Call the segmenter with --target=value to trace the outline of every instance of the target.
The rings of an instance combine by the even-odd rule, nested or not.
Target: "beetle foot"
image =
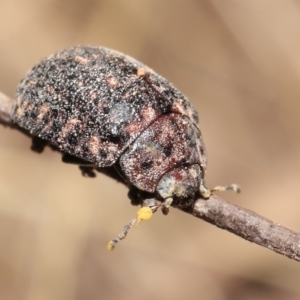
[[[81,170],[82,176],[86,177],[95,178],[96,176],[96,174],[93,167],[83,166],[79,166],[80,170]]]
[[[42,153],[44,150],[44,149],[48,143],[48,142],[38,137],[34,136],[32,138],[31,150],[38,153]]]
[[[173,201],[173,198],[167,198],[162,204],[161,202],[161,206],[160,204],[162,212],[164,215],[168,215],[169,211],[169,209]]]
[[[212,192],[204,185],[204,182],[201,182],[199,190],[200,190],[200,192],[201,196],[205,199],[209,199],[211,195]]]

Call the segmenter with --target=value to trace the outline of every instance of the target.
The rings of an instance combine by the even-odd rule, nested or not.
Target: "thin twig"
[[[15,101],[15,100],[10,98],[1,92],[0,93],[0,124],[11,127],[14,127],[13,121],[12,121],[11,117],[10,117],[13,105]]]
[[[265,247],[271,250],[300,262],[300,234],[271,221],[251,211],[229,203],[214,194],[209,200],[200,199],[196,201],[191,209],[187,212],[220,228],[224,229],[258,245]]]
[[[297,261],[300,261],[300,234],[288,229],[265,218],[251,211],[229,203],[214,195],[208,200],[204,200],[200,199],[195,202],[192,208],[184,211],[196,217],[206,221],[220,228],[224,229],[249,241],[286,256]],[[23,135],[24,133],[20,127],[14,125],[10,115],[15,100],[11,99],[0,92],[0,124],[19,130]]]

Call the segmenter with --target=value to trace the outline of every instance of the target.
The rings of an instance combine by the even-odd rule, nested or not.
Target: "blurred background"
[[[295,231],[300,231],[300,186],[300,1],[292,0],[237,1],[199,0],[142,0],[111,1],[91,0],[0,0],[0,90],[12,97],[18,83],[28,70],[42,58],[58,50],[78,44],[106,46],[128,54],[145,63],[169,80],[191,100],[200,115],[200,124],[208,152],[208,171],[206,180],[209,187],[221,184],[239,183],[244,189],[239,196],[227,192],[221,196],[231,202],[252,210]],[[12,300],[181,299],[243,300],[254,299],[300,299],[300,264],[235,236],[175,209],[166,217],[158,213],[149,221],[132,230],[127,238],[110,254],[106,249],[107,242],[118,234],[126,223],[135,216],[137,208],[130,205],[125,187],[100,174],[96,179],[83,178],[77,167],[61,163],[60,155],[47,149],[41,156],[30,151],[30,140],[17,132],[0,127],[0,299]]]

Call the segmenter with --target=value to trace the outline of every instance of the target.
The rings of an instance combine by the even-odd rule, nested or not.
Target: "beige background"
[[[63,48],[79,44],[103,45],[129,54],[144,62],[171,81],[188,96],[199,112],[201,127],[208,151],[209,167],[206,181],[209,186],[238,182],[243,188],[242,195],[224,194],[224,198],[263,215],[300,232],[300,181],[300,0],[255,0],[251,1],[185,0],[109,0],[0,0],[0,90],[13,97],[16,86],[27,70],[43,57]],[[300,264],[243,240],[174,209],[167,218],[158,214],[150,221],[133,230],[112,254],[106,251],[106,245],[135,214],[136,207],[130,206],[126,189],[112,180],[100,175],[95,179],[82,178],[77,167],[61,164],[59,155],[48,150],[40,156],[29,150],[30,141],[18,133],[0,127],[0,299],[15,300],[178,299],[265,299],[300,299]]]

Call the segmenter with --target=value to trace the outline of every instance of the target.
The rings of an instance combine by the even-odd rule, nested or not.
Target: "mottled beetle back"
[[[169,83],[146,66],[130,57],[115,51],[99,47],[79,47],[64,50],[44,59],[30,71],[17,88],[17,102],[12,117],[17,124],[26,129],[32,134],[50,142],[58,147],[62,151],[81,158],[96,164],[100,167],[110,166],[115,163],[125,149],[151,124],[161,116],[172,112],[186,116],[197,126],[198,120],[197,113],[185,97]],[[204,171],[206,167],[204,148],[200,149],[201,143],[199,139],[198,144],[198,152],[202,152],[201,163]]]
[[[128,56],[106,48],[80,46],[64,50],[44,59],[28,72],[17,88],[16,102],[12,115],[13,120],[21,127],[29,131],[33,137],[32,149],[40,153],[48,142],[52,148],[58,148],[63,154],[63,161],[79,164],[82,174],[91,177],[95,176],[94,169],[126,184],[130,188],[129,197],[133,203],[143,205],[137,213],[137,217],[125,226],[122,232],[108,244],[108,249],[112,250],[117,242],[125,238],[130,228],[137,225],[140,221],[149,219],[154,212],[160,207],[163,213],[167,214],[171,205],[185,207],[191,205],[198,196],[208,199],[213,192],[227,190],[239,191],[239,187],[235,184],[228,186],[218,186],[211,190],[207,189],[204,182],[206,167],[206,151],[198,125],[198,115],[185,96],[176,89],[170,83],[143,64]]]

